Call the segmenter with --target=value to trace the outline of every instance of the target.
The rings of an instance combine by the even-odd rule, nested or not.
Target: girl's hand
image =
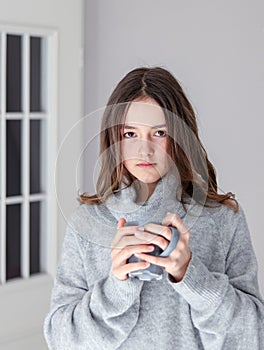
[[[178,282],[182,280],[184,276],[191,258],[191,252],[189,247],[189,243],[190,233],[185,226],[180,217],[176,214],[167,213],[167,214],[162,223],[163,226],[154,224],[148,224],[144,226],[144,231],[136,230],[135,236],[142,239],[142,243],[152,243],[159,246],[162,250],[166,249],[171,239],[171,230],[166,226],[171,226],[175,227],[178,231],[179,235],[179,239],[176,247],[171,253],[168,257],[158,257],[145,254],[136,254],[137,257],[141,259],[150,263],[164,267],[167,272]],[[156,235],[152,234],[155,233]]]
[[[147,268],[151,264],[146,261],[134,263],[127,263],[127,259],[135,253],[150,252],[154,250],[154,246],[150,244],[143,243],[141,239],[135,236],[134,234],[138,227],[139,226],[128,226],[124,227],[126,220],[122,218],[118,221],[117,232],[112,243],[111,257],[112,259],[112,271],[115,277],[120,280],[124,280],[128,278],[128,273],[134,271]]]

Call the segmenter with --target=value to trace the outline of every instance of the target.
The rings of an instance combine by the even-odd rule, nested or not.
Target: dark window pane
[[[22,70],[21,65],[22,65],[21,44],[21,36],[15,35],[7,35],[7,66],[6,89],[6,104],[7,112],[21,112],[22,109],[21,104],[21,91],[22,73],[21,75]]]
[[[30,40],[30,111],[33,112],[37,112],[41,111],[41,55],[41,38],[37,37],[31,37]]]
[[[7,181],[7,196],[20,195],[21,193],[21,134],[21,121],[12,121],[8,120],[6,126],[6,136],[7,140],[6,157],[6,161],[7,165],[6,169],[7,173],[6,175]]]
[[[30,205],[30,274],[39,273],[40,271],[40,202],[32,202]]]
[[[30,193],[32,194],[41,192],[40,183],[40,170],[41,158],[40,160],[41,155],[41,151],[40,147],[41,143],[40,139],[41,135],[41,121],[37,120],[31,120],[30,123]]]
[[[21,205],[18,204],[14,205],[8,205],[6,211],[6,221],[7,225],[6,230],[7,237],[6,238],[6,245],[7,243],[6,250],[6,274],[7,280],[12,278],[21,277]]]

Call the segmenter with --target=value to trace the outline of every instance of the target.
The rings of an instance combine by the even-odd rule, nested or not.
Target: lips
[[[145,168],[150,168],[155,166],[157,164],[155,163],[141,163],[137,164],[138,167]]]

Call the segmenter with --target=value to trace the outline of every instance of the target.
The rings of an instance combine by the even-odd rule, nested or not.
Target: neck
[[[148,184],[138,181],[135,185],[137,197],[136,198],[136,202],[139,203],[143,203],[147,201],[153,193],[156,187],[157,183],[150,183]]]

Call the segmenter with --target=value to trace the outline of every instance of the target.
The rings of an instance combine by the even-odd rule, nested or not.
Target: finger
[[[126,222],[127,221],[123,218],[122,218],[120,219],[119,219],[117,227],[117,229],[120,229],[121,227],[125,227],[124,226]]]
[[[150,223],[144,226],[144,231],[148,231],[148,232],[156,234],[165,237],[169,242],[171,239],[172,233],[170,229],[166,226],[159,225]]]
[[[165,250],[167,247],[170,241],[163,236],[156,234],[150,233],[146,231],[138,231],[138,229],[135,233],[135,237],[137,237],[141,242],[142,243],[151,243],[157,245],[163,250]],[[166,227],[166,229],[167,229],[169,230],[170,229]],[[170,234],[171,236],[171,233]]]
[[[181,219],[177,214],[167,213],[166,217],[163,219],[162,224],[168,226],[173,226],[177,229],[180,234],[184,234],[189,233],[189,231],[186,227]]]
[[[121,265],[127,261],[133,254],[145,252],[146,253],[151,252],[156,248],[153,246],[149,245],[145,245],[141,244],[143,245],[131,246],[127,246],[121,250],[112,250],[111,254],[114,260],[113,263],[116,265]]]
[[[125,226],[118,229],[112,242],[112,246],[115,246],[122,236],[129,235],[134,235],[135,232],[138,227],[139,226]]]
[[[148,262],[152,264],[157,265],[164,267],[166,267],[168,263],[168,258],[154,256],[152,255],[141,253],[135,253],[135,256],[140,259]]]
[[[144,261],[140,262],[135,262],[129,263],[125,265],[124,265],[127,270],[127,273],[138,270],[139,269],[144,269],[150,266],[150,263],[146,262],[147,261]]]
[[[126,275],[131,272],[147,268],[150,266],[150,263],[143,261],[141,262],[129,263],[124,265],[119,268],[118,269],[118,273],[123,276]]]
[[[140,245],[144,244],[148,244],[153,243],[149,240],[143,240],[138,237],[134,235],[126,235],[121,237],[120,236],[120,240],[116,242],[115,246],[114,247],[112,243],[112,248],[117,249],[122,249],[126,246]]]

